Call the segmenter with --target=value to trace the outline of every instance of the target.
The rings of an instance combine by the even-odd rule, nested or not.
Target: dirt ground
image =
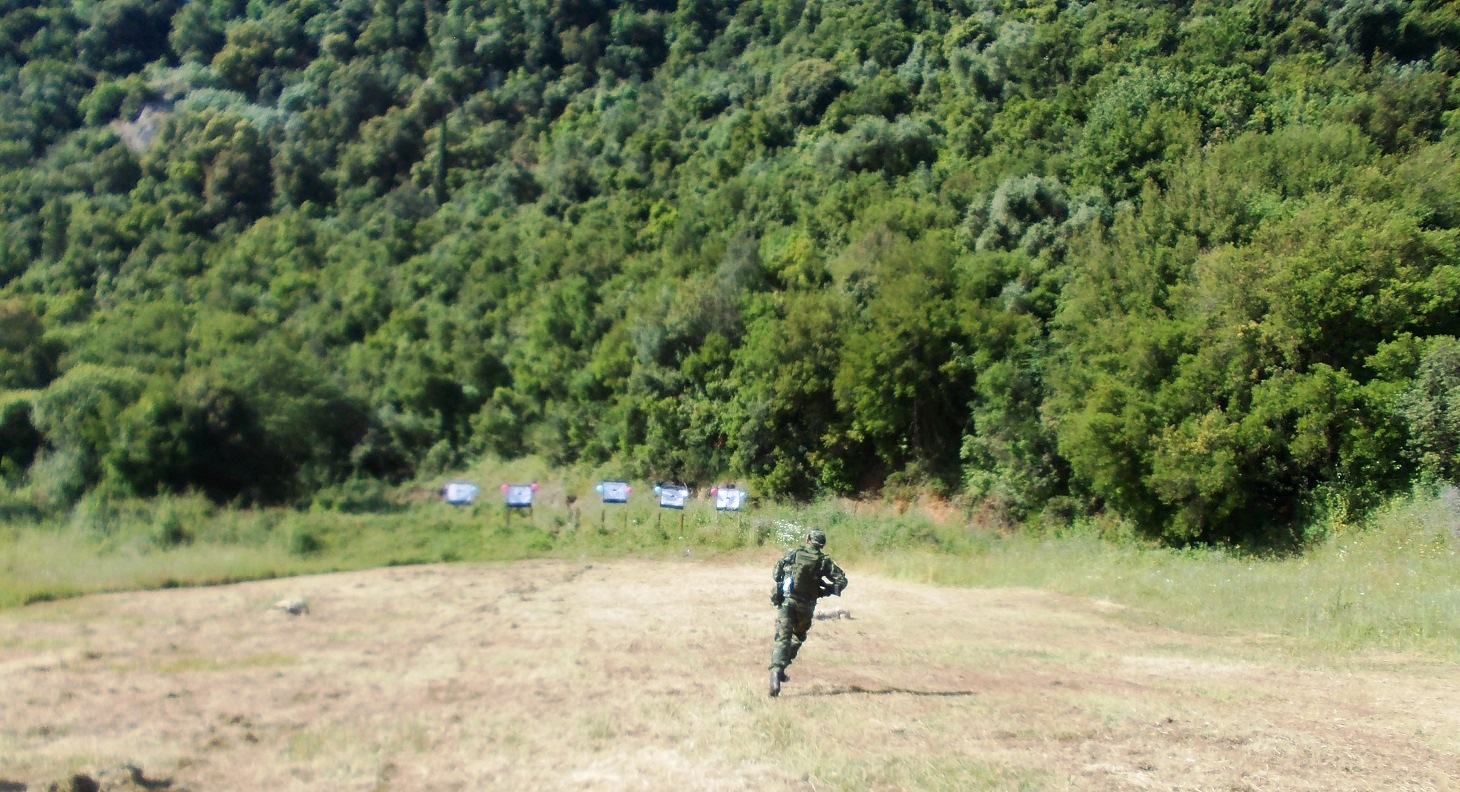
[[[823,613],[842,608],[850,617],[817,621],[780,699],[765,695],[773,613],[767,599],[773,550],[763,559],[464,564],[396,568],[196,589],[96,596],[0,612],[0,792],[41,789],[54,780],[129,764],[140,770],[134,786],[175,790],[734,790],[807,789],[1380,790],[1460,789],[1460,672],[1448,665],[1404,655],[1319,661],[1270,636],[1200,636],[1147,627],[1138,615],[1113,605],[1028,590],[943,589],[857,574],[844,598],[823,601]],[[284,598],[303,598],[309,613],[295,616],[270,607]]]

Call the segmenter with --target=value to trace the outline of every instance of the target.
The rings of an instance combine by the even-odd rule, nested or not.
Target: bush
[[[288,549],[291,554],[297,556],[311,556],[319,554],[325,549],[325,543],[319,534],[314,529],[296,525],[289,533],[288,540]]]
[[[1460,340],[1450,337],[1442,337],[1434,340],[1429,350],[1422,358],[1417,376],[1396,401],[1396,410],[1408,431],[1407,452],[1423,476],[1460,482],[1460,458],[1456,455],[1460,447]]]
[[[18,482],[34,460],[42,445],[43,438],[34,426],[30,400],[21,393],[0,391],[0,482]]]
[[[392,497],[391,489],[383,482],[373,479],[352,478],[342,483],[325,488],[316,493],[312,502],[312,509],[339,512],[347,514],[383,513],[398,512],[404,507]]]
[[[156,545],[165,549],[191,544],[194,538],[194,534],[177,513],[169,510],[162,513],[156,523],[153,535],[153,540]]]

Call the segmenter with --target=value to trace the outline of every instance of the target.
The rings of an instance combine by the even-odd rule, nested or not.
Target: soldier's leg
[[[789,648],[794,637],[794,606],[792,601],[788,599],[779,608],[777,618],[770,668],[778,670],[784,668],[794,656],[794,652]]]
[[[787,641],[784,659],[784,665],[789,665],[796,657],[801,646],[805,641],[813,620],[815,603],[801,603],[797,602],[792,609],[788,623],[788,630],[790,634]]]

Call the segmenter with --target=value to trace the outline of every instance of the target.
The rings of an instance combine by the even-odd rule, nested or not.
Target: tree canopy
[[[194,0],[187,2],[0,0],[0,482],[42,506],[63,507],[88,491],[201,492],[223,503],[295,503],[352,476],[404,481],[487,455],[541,454],[558,463],[614,461],[636,476],[691,482],[732,475],[767,493],[795,497],[913,487],[961,498],[1012,524],[1046,515],[1110,514],[1167,543],[1275,542],[1320,506],[1361,509],[1419,480],[1456,479],[1460,441],[1460,9],[1442,0],[1233,0],[1177,4],[1138,0],[901,0],[575,0]]]

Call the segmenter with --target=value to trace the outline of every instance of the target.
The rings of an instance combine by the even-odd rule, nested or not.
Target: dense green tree
[[[197,112],[177,114],[168,121],[143,161],[144,189],[151,199],[161,204],[167,196],[175,199],[167,222],[176,228],[194,232],[211,230],[222,224],[242,225],[267,213],[273,197],[272,152],[267,138],[246,118],[233,112],[204,109]]]
[[[792,123],[800,125],[814,125],[845,86],[838,70],[833,64],[821,59],[807,59],[794,64],[781,75],[776,96],[777,102]]]
[[[1147,180],[1164,186],[1172,175],[1170,169],[1179,159],[1179,152],[1191,150],[1202,142],[1201,125],[1191,88],[1182,75],[1169,71],[1154,71],[1145,67],[1137,67],[1117,77],[1096,96],[1089,109],[1089,117],[1073,155],[1076,184],[1101,186],[1118,199],[1132,198]]]
[[[223,29],[209,15],[203,2],[187,2],[179,8],[172,19],[168,36],[169,47],[177,58],[185,61],[210,62],[226,41]]]
[[[0,301],[0,390],[40,388],[50,382],[55,377],[60,350],[56,342],[47,338],[44,323],[25,302],[14,298]]]
[[[243,20],[227,28],[224,47],[211,58],[212,69],[225,84],[254,98],[275,96],[283,88],[286,72],[307,64],[309,41],[295,19],[287,14],[274,14],[263,20]]]
[[[77,47],[81,63],[95,72],[121,74],[137,71],[167,53],[169,32],[174,13],[185,4],[180,0],[168,0],[149,2],[141,0],[105,0],[94,7],[89,26],[78,36]]]
[[[0,484],[8,485],[18,483],[34,462],[43,444],[44,438],[33,424],[31,392],[0,390]]]
[[[1408,433],[1408,449],[1420,469],[1429,476],[1451,481],[1460,481],[1460,416],[1460,345],[1453,337],[1443,336],[1435,339],[1422,359],[1415,379],[1404,391],[1396,402],[1397,411],[1405,423]]]
[[[962,380],[953,355],[962,344],[953,287],[952,256],[945,240],[930,237],[915,243],[878,228],[863,243],[862,253],[875,260],[861,278],[865,295],[858,319],[844,331],[843,352],[832,388],[839,408],[851,418],[850,436],[871,446],[887,469],[899,470],[911,464],[927,466],[929,473],[946,478],[956,469],[959,435],[968,384]]]
[[[7,103],[9,128],[7,137],[27,147],[32,155],[40,154],[49,145],[80,126],[84,118],[80,108],[81,102],[92,87],[92,78],[83,67],[73,62],[45,58],[29,61],[14,74],[13,87],[7,86],[13,100]]]
[[[954,350],[953,364],[961,376],[973,378],[968,421],[960,447],[965,489],[996,517],[1013,523],[1027,518],[1061,493],[1066,469],[1056,450],[1056,439],[1040,413],[1045,393],[1045,370],[1050,346],[1046,328],[1058,289],[1057,271],[1022,251],[1006,253],[979,253],[959,261],[958,277],[959,319],[964,342]]]
[[[734,396],[727,408],[733,466],[757,477],[772,492],[807,494],[823,487],[835,491],[849,490],[858,483],[850,479],[845,463],[856,443],[850,438],[839,439],[833,388],[840,355],[832,341],[837,337],[843,309],[834,295],[811,292],[791,292],[760,300],[742,346],[735,352]]]
[[[37,460],[37,465],[49,464],[35,483],[46,498],[67,503],[103,481],[104,461],[122,439],[125,429],[121,417],[146,391],[146,378],[131,370],[79,364],[50,384],[34,398],[32,420],[35,428],[45,439],[47,460]]]
[[[255,502],[276,500],[289,491],[288,460],[279,458],[263,430],[255,410],[240,395],[225,387],[192,377],[172,392],[160,389],[150,391],[121,417],[123,433],[104,461],[111,478],[134,494],[147,496],[168,492],[200,492],[218,502]]]

